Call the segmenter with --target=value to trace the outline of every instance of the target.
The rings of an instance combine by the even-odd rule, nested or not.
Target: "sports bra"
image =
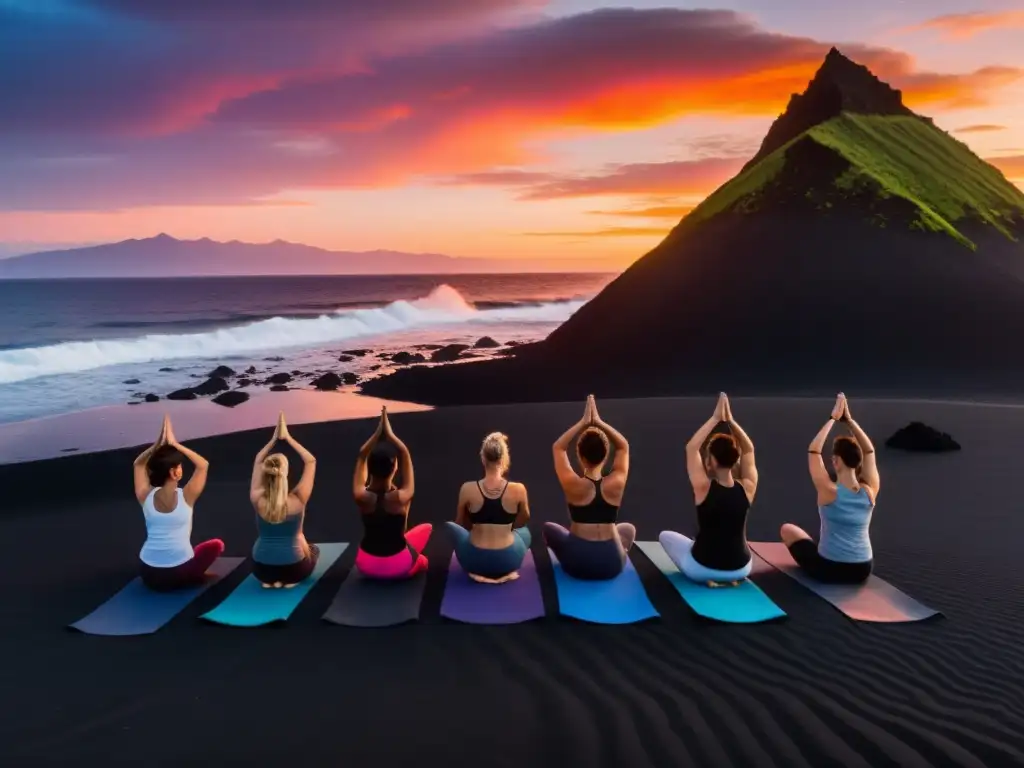
[[[405,534],[407,522],[406,514],[394,514],[387,511],[384,506],[385,497],[388,492],[377,493],[375,508],[371,513],[362,513],[364,532],[360,547],[366,554],[381,557],[387,557],[397,554],[406,548]]]
[[[595,486],[595,495],[592,501],[585,505],[578,505],[568,504],[570,518],[574,523],[585,524],[612,524],[616,522],[619,507],[611,504],[604,498],[601,489],[603,480],[595,480],[588,478]]]
[[[517,513],[507,511],[502,504],[502,499],[508,486],[507,480],[498,498],[490,498],[484,493],[481,483],[477,480],[477,486],[483,498],[483,504],[478,511],[470,513],[470,518],[474,524],[513,525],[517,517]]]

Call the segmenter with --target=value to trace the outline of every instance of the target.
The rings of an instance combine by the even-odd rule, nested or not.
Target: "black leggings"
[[[560,563],[565,574],[581,580],[607,580],[616,578],[623,570],[628,556],[617,539],[598,541],[587,540],[577,536],[558,524],[546,522],[543,531],[545,542],[555,555]]]
[[[854,563],[838,562],[823,557],[819,554],[816,543],[809,539],[803,539],[789,546],[789,550],[795,562],[812,578],[823,583],[846,584],[857,584],[866,581],[872,573],[872,561]]]
[[[253,576],[263,584],[273,584],[279,582],[283,584],[297,584],[310,576],[318,561],[319,549],[315,544],[309,544],[309,555],[296,563],[281,565],[266,564],[254,561],[252,569]]]

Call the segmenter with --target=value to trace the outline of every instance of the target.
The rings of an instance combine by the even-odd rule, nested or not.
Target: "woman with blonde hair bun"
[[[524,484],[507,481],[510,464],[510,455],[507,435],[495,431],[485,438],[480,449],[480,457],[484,470],[484,477],[480,480],[464,483],[460,490],[455,521],[445,523],[454,540],[456,558],[463,569],[472,579],[487,583],[499,583],[518,578],[518,571],[531,544],[531,534],[526,526],[530,516],[527,492]]]
[[[252,554],[254,563],[252,572],[265,588],[291,587],[307,578],[312,572],[318,560],[319,549],[306,541],[303,531],[305,509],[313,489],[316,464],[316,458],[291,436],[281,412],[272,440],[258,453],[254,463],[249,498],[255,510],[258,535]],[[303,460],[303,471],[299,482],[293,489],[289,489],[288,479],[289,461],[283,453],[270,453],[278,441],[283,441],[292,447]]]

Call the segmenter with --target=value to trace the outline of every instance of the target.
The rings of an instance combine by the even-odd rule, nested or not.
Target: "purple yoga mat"
[[[440,612],[444,617],[466,623],[495,625],[521,623],[543,617],[545,613],[539,578],[532,553],[528,551],[519,570],[519,579],[501,584],[483,584],[475,581],[465,574],[453,553],[450,562],[448,576]]]

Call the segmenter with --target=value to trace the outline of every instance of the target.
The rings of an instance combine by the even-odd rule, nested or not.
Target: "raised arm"
[[[162,423],[160,432],[155,442],[138,456],[133,463],[133,475],[135,496],[141,504],[152,490],[149,478],[147,464],[154,451],[165,443],[169,417],[165,415]]]
[[[574,438],[590,423],[591,415],[591,402],[589,397],[583,417],[556,440],[552,449],[556,475],[563,486],[572,481],[577,477],[568,457],[568,448]]]
[[[290,433],[285,422],[283,411],[279,417],[279,433],[281,438],[298,453],[303,462],[303,470],[299,481],[291,491],[291,495],[295,496],[302,505],[307,504],[313,491],[316,469],[316,457],[297,441]]]
[[[603,431],[608,437],[614,449],[614,457],[610,476],[617,475],[618,479],[625,480],[629,469],[629,445],[625,437],[606,422],[599,415],[593,395],[588,399],[591,413],[592,424]]]
[[[280,427],[281,421],[279,417],[278,422],[270,441],[262,448],[255,457],[251,475],[250,490],[250,499],[255,504],[258,497],[262,492],[263,463],[274,447],[280,438]]]
[[[868,436],[850,414],[848,402],[844,399],[844,413],[842,418],[849,427],[861,449],[863,456],[861,470],[861,483],[870,488],[877,497],[880,482],[874,446]]]
[[[201,495],[207,482],[209,462],[202,456],[178,442],[174,434],[169,418],[167,424],[166,439],[167,443],[182,453],[193,465],[193,472],[188,482],[183,489],[183,493],[186,504],[192,507]]]
[[[709,436],[718,424],[724,421],[725,395],[721,392],[714,414],[697,431],[686,445],[686,462],[689,479],[695,494],[705,493],[710,486],[710,481],[701,454],[701,449]]]
[[[822,427],[811,442],[808,449],[808,466],[812,481],[818,493],[819,504],[825,503],[830,495],[835,493],[836,488],[825,467],[822,457],[822,451],[826,440],[837,420],[841,418],[845,408],[845,398],[841,393],[837,398],[829,420]]]
[[[415,486],[413,463],[411,457],[411,453],[406,445],[395,434],[391,426],[386,409],[382,412],[382,436],[389,441],[396,447],[398,454],[399,471],[401,478],[401,484],[398,490],[399,501],[404,504],[410,502],[414,496]]]
[[[755,494],[759,478],[756,465],[754,443],[734,418],[728,398],[725,399],[725,420],[737,443],[740,454],[739,466],[740,480],[748,494],[751,498]]]
[[[354,473],[352,490],[354,499],[358,501],[361,499],[366,487],[367,477],[367,461],[370,454],[376,446],[380,439],[383,431],[383,419],[384,409],[382,409],[382,416],[374,433],[361,448],[357,457]]]

